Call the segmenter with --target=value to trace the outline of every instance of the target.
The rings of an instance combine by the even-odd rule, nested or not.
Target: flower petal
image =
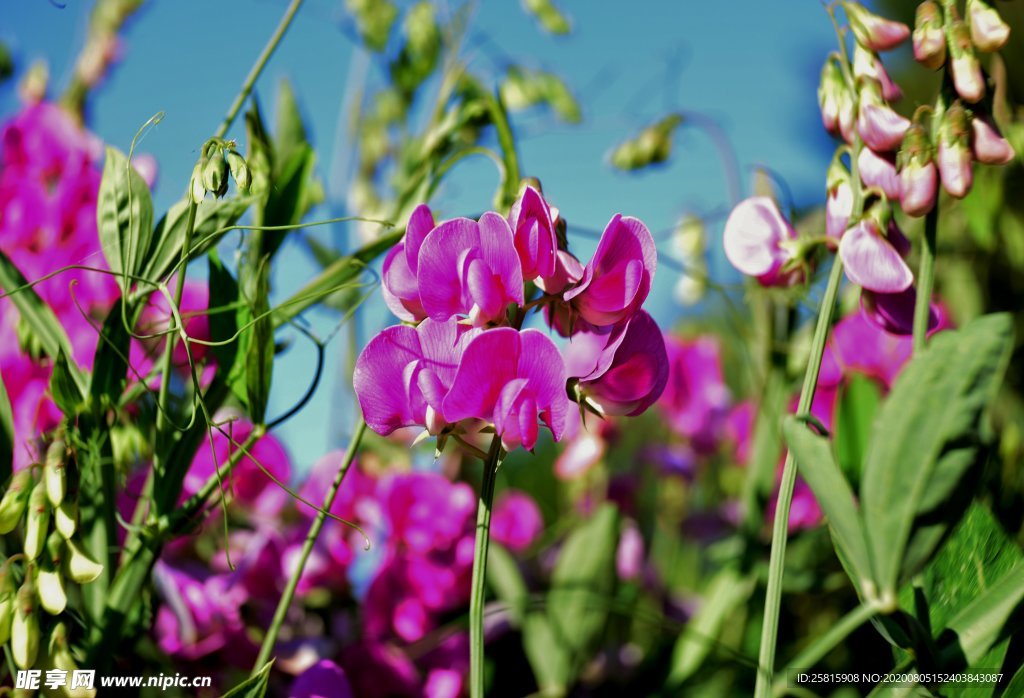
[[[839,252],[849,279],[864,288],[883,293],[893,293],[905,290],[912,284],[913,278],[912,272],[892,244],[880,235],[872,222],[865,221],[848,230],[840,242]]]

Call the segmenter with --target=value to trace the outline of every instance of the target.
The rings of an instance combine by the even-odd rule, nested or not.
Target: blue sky
[[[737,152],[747,187],[751,166],[768,165],[786,181],[797,206],[821,202],[831,142],[821,128],[815,95],[819,67],[835,42],[825,10],[816,2],[649,0],[620,3],[560,0],[574,24],[569,37],[549,37],[514,0],[479,2],[467,49],[475,71],[496,79],[510,61],[557,72],[574,89],[584,108],[584,124],[567,127],[542,114],[515,115],[523,171],[542,180],[546,194],[574,226],[599,231],[616,211],[640,217],[655,231],[669,228],[683,212],[713,212],[729,202],[724,176],[711,140],[698,129],[680,131],[671,163],[636,176],[615,172],[607,164],[607,153],[616,143],[670,110],[700,111],[720,124]],[[157,111],[166,111],[166,119],[147,136],[139,149],[154,154],[161,165],[155,204],[161,212],[182,194],[200,144],[212,133],[287,4],[285,0],[150,0],[124,32],[123,58],[92,100],[88,124],[105,140],[126,149],[138,127]],[[358,52],[345,21],[342,0],[307,0],[256,89],[268,111],[276,81],[285,76],[293,82],[329,189],[345,183],[329,179],[348,146],[338,125],[351,68]],[[0,0],[0,39],[12,49],[20,69],[39,57],[47,60],[55,89],[64,86],[84,37],[90,2],[67,0],[63,8],[45,0]],[[353,417],[343,400],[341,342],[336,340],[325,381],[307,410],[280,431],[300,470],[339,442]],[[436,203],[444,216],[479,212],[491,200],[496,177],[491,166],[481,161],[455,170]],[[312,350],[299,339],[281,362],[271,413],[282,411],[307,387]],[[297,287],[317,271],[299,245],[286,244],[274,280],[279,291]],[[662,265],[652,298],[656,319],[668,325],[681,317],[670,296],[675,272]],[[721,251],[718,226],[710,229],[709,269],[716,280],[734,280]],[[18,109],[12,82],[0,89],[0,116]],[[369,313],[359,321],[361,338],[378,328],[380,313]],[[354,228],[324,232],[336,245],[354,239]],[[313,326],[325,333],[332,325],[328,315],[316,315]]]

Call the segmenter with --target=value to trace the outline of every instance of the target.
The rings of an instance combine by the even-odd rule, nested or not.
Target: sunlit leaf
[[[358,30],[366,46],[374,51],[380,52],[386,47],[392,27],[398,15],[398,8],[389,0],[346,0],[345,4],[346,8],[355,21]]]
[[[544,30],[552,34],[561,35],[569,33],[571,26],[568,19],[551,0],[523,0],[523,7],[536,18]]]
[[[528,591],[515,559],[503,546],[492,541],[489,548],[486,580],[498,599],[504,603],[513,627],[518,627],[522,625],[528,598]]]
[[[123,300],[119,299],[112,308],[103,324],[97,347],[89,389],[89,393],[94,405],[99,408],[117,403],[118,399],[125,387],[128,369],[127,359],[130,349],[130,336],[125,326],[125,321],[130,322],[130,316],[126,317],[122,316]]]
[[[615,168],[626,171],[633,171],[666,161],[670,157],[672,150],[672,140],[674,132],[684,121],[683,115],[671,114],[644,128],[637,136],[623,142],[612,151],[610,158],[611,163]]]
[[[270,390],[275,349],[273,325],[269,310],[269,274],[270,270],[269,257],[261,259],[255,271],[255,277],[249,299],[250,309],[254,322],[252,329],[251,342],[248,347],[245,361],[247,398],[250,417],[255,424],[263,424]]]
[[[108,266],[114,273],[132,275],[137,274],[145,262],[153,236],[153,209],[149,188],[134,167],[130,166],[125,155],[115,148],[108,146],[98,195],[96,216],[99,239]],[[119,276],[118,281],[123,292],[133,284],[131,279]]]
[[[836,411],[835,446],[838,461],[843,472],[854,488],[859,485],[862,465],[871,434],[871,428],[882,397],[879,385],[869,377],[854,374],[841,388]]]

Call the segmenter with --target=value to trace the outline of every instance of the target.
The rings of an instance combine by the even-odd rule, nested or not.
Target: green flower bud
[[[17,667],[27,670],[33,666],[38,654],[40,635],[38,620],[35,613],[35,594],[31,580],[31,575],[26,575],[26,581],[18,591],[16,600],[10,634],[10,641],[13,658]]]
[[[52,507],[59,507],[67,492],[67,474],[65,468],[66,446],[63,440],[57,439],[49,446],[44,463],[43,474],[47,497]]]
[[[77,502],[70,498],[66,498],[54,512],[54,518],[55,528],[63,538],[68,539],[73,536],[77,528],[78,508]]]
[[[72,655],[68,646],[66,629],[63,623],[58,623],[51,634],[48,649],[49,659],[54,669],[70,673],[77,671],[79,668]],[[89,689],[80,687],[71,690],[69,684],[65,684],[62,688],[64,694],[70,698],[94,698],[96,694],[96,688]]]
[[[14,474],[7,490],[0,501],[0,534],[6,534],[13,530],[20,521],[27,505],[32,483],[32,474],[30,469],[24,469]]]
[[[6,644],[10,638],[13,617],[16,599],[15,594],[10,591],[6,590],[0,593],[0,645]]]
[[[84,584],[94,581],[103,571],[103,565],[95,561],[80,549],[74,541],[67,539],[67,553],[64,559],[64,565],[66,573],[75,583]]]
[[[198,205],[204,200],[206,192],[202,177],[202,170],[201,163],[197,163],[193,170],[190,182],[190,195],[194,203]]]
[[[227,166],[222,151],[218,150],[207,160],[202,170],[202,178],[205,189],[219,197],[223,196],[227,188]]]
[[[45,483],[41,480],[33,489],[30,496],[25,526],[24,547],[24,552],[29,561],[37,558],[42,550],[46,539],[50,516]]]
[[[237,151],[232,150],[227,153],[226,159],[232,177],[240,189],[248,191],[252,184],[252,174],[245,160]]]
[[[67,599],[62,576],[57,570],[52,568],[47,569],[41,568],[37,571],[36,588],[40,603],[44,610],[53,615],[59,615],[66,607]]]

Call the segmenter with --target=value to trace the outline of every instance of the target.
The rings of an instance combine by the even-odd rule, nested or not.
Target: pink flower
[[[797,237],[796,231],[782,215],[774,201],[767,197],[759,196],[741,201],[732,211],[725,225],[723,241],[726,256],[735,268],[744,274],[754,277],[765,286],[789,284],[789,275],[783,272],[783,268],[794,255],[794,243]]]
[[[468,316],[476,327],[503,318],[509,303],[523,304],[524,300],[522,268],[514,244],[512,232],[506,220],[496,213],[488,212],[481,217],[479,222],[464,218],[458,218],[442,222],[426,236],[419,251],[417,275],[420,300],[428,317],[442,322],[456,316]]]
[[[907,215],[917,217],[922,216],[931,211],[936,202],[937,196],[938,176],[934,162],[929,160],[923,164],[912,160],[900,171],[901,207]]]
[[[539,432],[539,422],[546,424],[557,442],[564,433],[571,403],[565,393],[566,369],[558,349],[550,339],[539,331],[530,329],[520,332],[510,328],[497,328],[480,333],[466,346],[450,391],[444,400],[443,412],[449,423],[472,417],[493,422],[506,450],[511,450],[521,445],[528,450],[534,448]]]
[[[1015,157],[1014,149],[1004,137],[999,133],[998,129],[988,116],[975,114],[971,120],[972,136],[972,149],[975,157],[978,161],[986,164],[1001,165],[1009,164]]]
[[[902,292],[889,294],[864,291],[861,296],[861,306],[863,314],[880,328],[892,334],[908,336],[912,334],[916,299],[916,290],[912,286]],[[941,320],[940,309],[933,303],[930,308],[927,331],[931,331],[938,328]]]
[[[867,289],[883,293],[893,293],[905,290],[913,282],[913,274],[894,244],[892,240],[882,235],[877,222],[870,218],[865,218],[845,233],[839,247],[839,254],[843,262],[847,277],[853,282]]]
[[[825,63],[822,69],[817,95],[823,124],[827,131],[838,136],[840,132],[840,115],[844,108],[849,106],[843,98],[849,92],[841,71],[835,60],[829,58]]]
[[[940,133],[936,159],[940,176],[943,186],[949,194],[955,198],[963,198],[971,189],[973,182],[973,160],[971,151],[966,142],[966,134],[958,135],[951,130],[946,134]]]
[[[911,123],[908,119],[897,113],[884,103],[877,82],[868,80],[860,92],[860,107],[857,122],[857,130],[866,145],[874,151],[882,152],[897,149]]]
[[[530,547],[544,529],[543,517],[535,501],[525,492],[509,489],[501,494],[494,506],[491,524],[491,534],[494,539],[513,552],[519,553]]]
[[[717,340],[710,336],[700,337],[694,340],[684,340],[667,335],[665,339],[669,365],[669,380],[659,403],[671,428],[689,440],[694,449],[701,454],[711,453],[717,448],[720,440],[724,436],[731,400],[729,391],[724,381],[719,347]]]
[[[587,322],[600,327],[615,324],[633,315],[641,306],[649,293],[657,266],[657,253],[651,232],[640,220],[615,214],[603,232],[594,256],[586,266],[579,284],[564,293],[564,300],[572,302],[572,306]]]
[[[972,104],[979,102],[985,95],[985,82],[979,61],[975,53],[973,44],[968,28],[961,20],[955,20],[949,33],[951,37],[950,46],[951,57],[950,68],[955,89],[961,98]]]
[[[616,553],[616,569],[620,579],[628,581],[637,579],[643,571],[644,555],[644,543],[642,535],[636,523],[628,519],[623,525]]]
[[[584,274],[584,267],[572,254],[564,250],[559,250],[556,255],[554,274],[549,277],[536,279],[536,283],[539,288],[546,293],[554,295],[562,294],[568,286],[578,283]]]
[[[323,659],[307,669],[294,680],[288,694],[290,698],[353,698],[353,692],[343,669],[329,659]]]
[[[853,192],[850,180],[851,176],[848,170],[841,163],[835,163],[829,168],[828,177],[828,188],[826,204],[826,216],[825,220],[826,236],[837,244],[846,229],[853,209]]]
[[[981,0],[967,0],[967,13],[970,23],[970,35],[973,43],[980,51],[987,52],[997,51],[1005,45],[1009,37],[1010,28],[1002,19],[997,11],[991,6]]]
[[[568,376],[579,379],[579,387],[583,394],[606,414],[635,416],[641,414],[661,396],[668,378],[668,362],[661,330],[648,313],[640,311],[630,319],[611,328],[578,327],[565,351]]]
[[[888,101],[893,102],[899,100],[902,96],[902,92],[898,85],[891,79],[884,67],[877,53],[857,43],[854,48],[853,72],[855,79],[868,78],[876,81],[880,84],[883,98]]]
[[[913,32],[913,48],[915,59],[932,70],[937,70],[944,64],[946,55],[946,42],[941,11],[937,5],[931,0],[927,0],[919,5],[916,12],[915,28]]]
[[[868,187],[874,187],[880,189],[889,200],[899,200],[901,193],[901,181],[896,169],[894,156],[890,153],[880,155],[869,148],[862,148],[858,157],[858,169],[862,182]]]
[[[394,314],[403,321],[416,322],[425,318],[426,314],[420,300],[417,276],[419,251],[425,238],[434,229],[434,220],[430,210],[424,203],[412,211],[403,239],[391,249],[385,258],[382,269],[382,291],[385,302]]]
[[[602,434],[601,426],[608,423],[601,420],[587,420],[586,427],[577,411],[570,416],[563,450],[556,460],[554,467],[555,473],[558,478],[566,480],[577,478],[586,473],[603,458],[607,449],[607,443]]]
[[[392,326],[379,333],[365,347],[356,362],[353,383],[367,425],[378,434],[386,435],[401,427],[419,425],[427,427],[432,434],[438,434],[445,425],[442,404],[455,377],[464,348],[480,332],[455,322],[437,322],[428,318],[415,328],[405,325]]]
[[[854,2],[841,2],[845,10],[851,27],[858,43],[874,51],[886,51],[894,48],[907,39],[910,34],[910,29],[904,24],[884,18],[869,11],[859,4]]]
[[[531,186],[526,186],[521,195],[511,207],[508,221],[513,233],[514,242],[522,267],[524,279],[529,281],[539,277],[548,278],[555,274],[558,245],[551,209],[541,194]]]

